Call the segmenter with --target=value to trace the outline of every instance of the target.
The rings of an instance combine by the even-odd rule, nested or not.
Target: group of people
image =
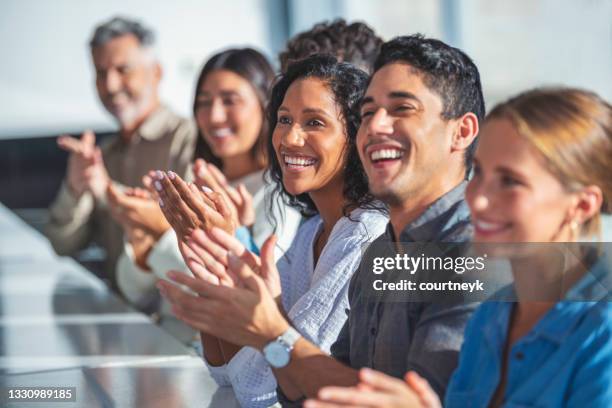
[[[281,54],[278,76],[264,55],[251,48],[226,49],[207,60],[197,80],[191,121],[178,117],[160,103],[156,90],[163,73],[154,53],[152,32],[135,21],[117,17],[97,27],[90,44],[101,103],[119,122],[119,135],[98,147],[91,131],[79,138],[60,137],[59,146],[70,152],[66,178],[51,209],[47,233],[58,253],[69,254],[96,239],[107,251],[109,279],[130,303],[157,316],[161,324],[187,343],[197,336],[204,361],[218,386],[231,386],[242,406],[381,407],[611,406],[612,398],[612,313],[605,284],[610,267],[606,251],[590,251],[561,268],[542,262],[538,253],[509,254],[516,301],[394,301],[370,294],[364,250],[383,246],[399,252],[401,243],[573,243],[600,240],[600,215],[612,211],[612,106],[593,92],[570,88],[542,88],[525,91],[494,107],[486,117],[479,70],[466,53],[441,41],[419,35],[400,36],[384,43],[366,23],[322,22],[291,39]],[[557,299],[538,299],[533,290],[563,280]]]

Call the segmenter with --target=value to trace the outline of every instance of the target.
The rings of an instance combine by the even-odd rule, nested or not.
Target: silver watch
[[[290,355],[294,345],[301,336],[296,330],[291,327],[289,327],[281,336],[267,344],[263,349],[263,355],[270,366],[277,368],[285,367],[290,362]]]

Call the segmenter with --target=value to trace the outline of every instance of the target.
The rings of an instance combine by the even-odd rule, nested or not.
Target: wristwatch
[[[290,354],[294,345],[301,336],[296,330],[291,327],[289,327],[285,332],[276,339],[267,344],[263,349],[263,355],[270,366],[277,368],[285,367],[290,362]]]

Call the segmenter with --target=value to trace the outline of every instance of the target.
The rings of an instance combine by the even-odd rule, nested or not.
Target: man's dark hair
[[[399,62],[408,64],[422,74],[424,84],[441,97],[443,105],[442,117],[447,120],[458,118],[469,112],[475,113],[480,123],[485,117],[485,107],[479,71],[473,61],[462,50],[450,46],[441,41],[418,34],[414,35],[397,37],[383,44],[374,65],[374,73],[389,63]],[[477,143],[477,138],[466,151],[465,159],[467,176],[471,168],[471,164]]]
[[[383,42],[367,24],[360,22],[356,22],[349,24],[343,19],[337,19],[331,22],[324,22],[316,24],[312,29],[295,35],[288,43],[285,50],[279,54],[279,58],[281,66],[281,72],[285,72],[291,63],[316,54],[325,54],[334,56],[338,61],[351,63],[366,71],[371,72],[374,61]]]
[[[154,34],[152,30],[146,27],[137,21],[123,17],[117,16],[97,26],[92,37],[89,44],[91,49],[101,46],[118,37],[130,34],[135,36],[138,40],[141,46],[152,46],[154,43]]]
[[[198,108],[198,97],[200,89],[208,76],[214,71],[223,70],[233,72],[247,81],[255,92],[261,107],[264,118],[259,137],[250,152],[252,158],[262,167],[266,166],[265,146],[268,135],[267,121],[265,119],[265,111],[268,100],[268,96],[274,76],[273,68],[263,54],[253,48],[233,48],[216,53],[207,61],[201,71],[197,80],[193,109],[194,117]],[[222,160],[214,155],[198,128],[198,137],[194,154],[194,158],[202,158],[223,170]]]
[[[275,202],[279,194],[287,202],[307,217],[319,213],[308,193],[292,196],[284,187],[282,180],[282,170],[276,154],[272,140],[272,136],[277,122],[277,113],[291,84],[298,80],[306,78],[315,78],[324,82],[327,86],[340,110],[345,129],[347,143],[344,157],[343,172],[344,187],[343,192],[345,203],[343,210],[344,215],[348,216],[351,209],[358,208],[369,208],[383,211],[387,210],[369,193],[367,177],[358,155],[356,144],[356,137],[360,122],[360,118],[357,107],[365,91],[368,79],[368,75],[362,70],[349,63],[338,62],[335,57],[327,55],[315,55],[289,65],[286,73],[280,76],[272,90],[268,107],[268,120],[270,127],[270,134],[268,138],[269,174],[275,183],[274,196],[270,202]]]

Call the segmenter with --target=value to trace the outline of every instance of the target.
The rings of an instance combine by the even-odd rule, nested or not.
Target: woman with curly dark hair
[[[268,141],[269,173],[276,186],[274,198],[283,200],[309,217],[300,227],[290,248],[275,266],[270,250],[273,238],[262,246],[260,272],[265,278],[268,291],[279,303],[300,334],[328,352],[347,319],[349,281],[360,261],[362,245],[367,244],[383,233],[388,221],[385,207],[368,193],[368,183],[356,151],[356,138],[359,121],[356,109],[367,84],[367,74],[350,64],[339,62],[332,56],[313,56],[291,65],[285,74],[278,79],[272,91],[268,111],[270,134]],[[233,346],[220,338],[225,364],[219,365],[207,360],[212,375],[220,383],[231,384],[242,406],[256,407],[273,405],[276,401],[276,381],[270,366],[280,367],[270,352],[262,354],[254,348],[234,346],[234,354],[225,353]],[[171,285],[162,284],[163,292],[180,312],[177,316],[201,331],[198,315],[190,315],[179,303],[189,295],[175,294]],[[244,253],[244,249],[236,250],[238,244],[234,238],[218,229],[212,229],[211,237],[231,253]],[[200,303],[202,298],[190,297],[189,302]],[[190,286],[190,279],[182,278],[182,283]]]

